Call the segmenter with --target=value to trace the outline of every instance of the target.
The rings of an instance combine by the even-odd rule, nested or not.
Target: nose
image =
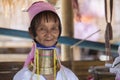
[[[47,30],[46,32],[46,36],[51,36],[52,32],[51,30]]]

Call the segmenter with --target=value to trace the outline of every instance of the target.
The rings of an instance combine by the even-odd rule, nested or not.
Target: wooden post
[[[63,29],[62,34],[64,36],[73,37],[73,30],[74,32],[73,27],[73,17],[72,4],[72,0],[62,0],[62,31]],[[61,60],[64,61],[68,61],[72,60],[72,52],[73,52],[70,48],[70,46],[68,46],[62,45],[61,50],[62,50],[61,53],[62,51],[61,56]]]

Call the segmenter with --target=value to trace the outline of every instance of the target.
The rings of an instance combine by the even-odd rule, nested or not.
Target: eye
[[[45,29],[43,28],[38,29],[42,31]]]
[[[53,27],[52,29],[53,31],[57,31],[58,29],[58,27]]]
[[[39,27],[37,30],[42,33],[46,33],[47,30],[43,27]]]

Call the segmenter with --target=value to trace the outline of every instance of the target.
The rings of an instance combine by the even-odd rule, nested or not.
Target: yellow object
[[[56,59],[57,61],[56,53],[56,49],[36,49],[35,54],[35,62],[34,62],[36,67],[36,71],[35,69],[37,76],[38,74],[37,80],[41,80],[39,79],[39,75],[42,75],[40,74],[45,75],[52,75],[50,74],[54,75],[54,80],[56,80],[56,74],[57,72],[56,73],[57,69],[56,71],[57,67]]]

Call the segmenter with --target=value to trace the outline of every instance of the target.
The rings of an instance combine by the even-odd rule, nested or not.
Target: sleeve
[[[13,80],[23,80],[24,74],[27,69],[28,71],[27,67],[25,67],[23,68],[14,75]]]
[[[80,80],[78,78],[70,69],[63,66],[62,65],[60,71],[61,77],[64,77],[65,79],[66,80],[66,79],[69,80]],[[64,79],[63,78],[63,80],[64,80]]]

